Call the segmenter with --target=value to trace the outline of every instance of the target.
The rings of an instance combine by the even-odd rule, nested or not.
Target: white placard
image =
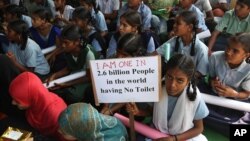
[[[92,82],[95,96],[96,104],[103,103],[112,103],[135,102],[155,102],[159,101],[159,97],[161,92],[161,70],[160,56],[152,56],[150,57],[123,58],[117,59],[94,60],[90,60]]]

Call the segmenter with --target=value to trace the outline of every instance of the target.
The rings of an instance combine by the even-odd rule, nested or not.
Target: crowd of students
[[[144,117],[152,117],[152,122],[149,123],[152,127],[171,136],[157,139],[157,141],[169,141],[192,140],[203,141],[208,140],[202,134],[204,129],[203,120],[208,124],[213,125],[223,133],[229,129],[229,124],[250,124],[250,113],[237,111],[205,103],[200,92],[245,102],[249,102],[250,88],[250,33],[250,0],[237,0],[234,7],[229,7],[230,3],[226,0],[129,0],[125,1],[115,0],[0,0],[0,21],[1,25],[0,32],[0,67],[0,116],[6,114],[0,120],[0,134],[9,126],[13,126],[33,132],[35,140],[101,140],[109,141],[118,140],[124,141],[129,139],[126,129],[119,120],[112,116],[116,111],[123,114],[132,113],[140,120]],[[163,86],[165,92],[159,102],[153,103],[128,103],[104,104],[98,107],[94,103],[93,90],[91,81],[89,60],[112,58],[139,57],[159,54],[162,58],[162,75],[165,79]],[[80,71],[86,71],[86,76],[64,83],[55,83],[54,87],[47,89],[43,84],[47,84],[56,79]],[[212,36],[201,39],[197,34],[209,31]],[[46,55],[41,51],[54,45],[56,49]],[[137,140],[145,140],[144,136],[138,134]],[[170,58],[166,57],[166,53],[170,54]],[[220,17],[218,22],[215,17]]]

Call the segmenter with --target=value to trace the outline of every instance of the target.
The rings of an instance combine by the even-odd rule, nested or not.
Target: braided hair
[[[166,71],[171,70],[169,69],[177,68],[179,69],[188,76],[188,78],[190,81],[186,90],[187,95],[190,101],[194,101],[196,98],[197,93],[196,88],[195,70],[195,64],[193,62],[192,58],[190,56],[183,54],[175,54],[175,55],[171,57],[169,61],[167,63],[166,67]],[[192,89],[190,88],[191,86],[192,88]]]
[[[187,23],[185,24],[191,24],[193,25],[193,29],[194,35],[192,39],[191,49],[190,56],[194,56],[195,54],[195,48],[196,34],[198,33],[196,33],[198,22],[196,14],[192,11],[184,11],[182,12],[177,16],[182,17],[183,21]],[[175,48],[174,47],[174,52],[178,52],[179,48],[179,37],[180,39],[179,35],[176,39]]]

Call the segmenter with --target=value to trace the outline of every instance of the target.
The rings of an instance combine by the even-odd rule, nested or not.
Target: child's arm
[[[104,105],[103,109],[101,111],[102,114],[108,115],[112,115],[122,108],[125,104],[126,103],[117,103],[113,104],[110,108],[108,104]]]
[[[220,33],[221,32],[216,30],[214,31],[213,31],[208,43],[209,54],[211,54],[212,49],[215,43],[217,38]]]
[[[126,109],[128,113],[132,112],[134,114],[132,115],[141,116],[148,116],[152,115],[153,111],[153,108],[151,106],[147,106],[147,109],[146,110],[142,110],[137,107],[136,103],[129,103],[127,104],[126,105]]]
[[[198,136],[204,129],[203,125],[203,121],[202,119],[200,120],[195,120],[193,121],[194,125],[194,127],[181,134],[171,136],[158,139],[154,140],[155,141],[181,141],[185,140]]]
[[[48,86],[50,82],[54,80],[63,76],[67,75],[70,71],[66,66],[65,68],[53,74],[45,80],[45,82],[47,85]]]
[[[186,140],[194,137],[200,134],[204,129],[203,124],[203,120],[201,119],[199,120],[194,120],[193,123],[194,123],[194,127],[181,134],[177,135],[176,134],[177,140],[181,141],[179,140]]]
[[[229,86],[223,85],[223,84],[221,85],[216,87],[216,89],[217,93],[221,96],[227,97],[231,97],[237,99],[247,99],[250,95],[250,91],[246,91],[244,90],[239,92],[235,90]]]
[[[30,72],[34,72],[35,67],[26,67],[22,65],[17,61],[15,56],[12,52],[8,52],[7,54],[6,52],[6,56],[10,57],[9,58],[18,69],[22,72],[29,71]]]

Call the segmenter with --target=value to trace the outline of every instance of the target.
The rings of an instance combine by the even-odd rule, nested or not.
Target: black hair
[[[136,26],[138,31],[139,31],[139,33],[141,32],[141,28],[142,22],[141,16],[138,12],[133,10],[130,10],[126,12],[120,16],[120,18],[124,18],[128,24],[132,26],[132,27]]]
[[[250,43],[249,45],[250,37],[250,33],[241,33],[241,34],[234,36],[233,36],[229,38],[229,43],[230,41],[233,42],[239,43],[243,45],[243,49],[246,53],[250,53]],[[250,55],[247,59],[246,57],[246,62],[250,64]]]
[[[248,0],[237,0],[237,4],[239,2],[245,4],[250,8],[250,1]]]
[[[27,42],[29,35],[29,29],[27,23],[22,20],[13,20],[15,21],[11,21],[8,25],[8,28],[11,29],[21,36],[22,41],[21,50],[24,50],[26,47]]]
[[[81,37],[81,32],[79,27],[75,25],[70,25],[72,24],[68,25],[67,25],[62,29],[61,36],[62,39],[65,39],[73,41],[79,40]]]
[[[99,10],[98,9],[97,5],[96,0],[80,0],[83,2],[87,4],[88,5],[92,5],[96,14],[97,14]]]
[[[184,11],[182,12],[177,16],[182,17],[183,21],[187,23],[188,24],[192,24],[193,26],[194,35],[192,39],[191,50],[190,55],[193,56],[195,55],[195,47],[196,33],[198,22],[196,14],[192,11]],[[176,39],[176,41],[174,51],[177,52],[178,52],[179,48],[179,37],[180,39],[179,35]]]
[[[38,16],[40,18],[47,21],[48,22],[49,22],[51,18],[51,13],[50,15],[49,11],[44,8],[39,8],[33,12],[32,11],[32,15]]]
[[[143,40],[141,36],[141,35],[133,33],[128,33],[120,37],[118,41],[117,48],[119,50],[121,50],[125,52],[134,57],[137,56],[145,56],[146,54],[146,49],[144,47]]]
[[[80,40],[81,47],[85,47],[87,44],[88,43],[84,40],[83,40],[82,36],[81,32],[82,33],[81,29],[77,26],[72,24],[68,24],[70,25],[65,25],[67,26],[63,27],[61,34],[61,38],[64,39],[72,41],[75,41]]]
[[[183,54],[175,54],[175,55],[171,57],[169,61],[167,63],[166,67],[166,71],[176,68],[180,69],[183,73],[185,73],[190,81],[188,85],[187,90],[186,92],[188,97],[190,101],[194,101],[196,98],[197,93],[196,90],[195,72],[195,65],[191,57],[187,55]],[[191,85],[193,90],[190,90]]]
[[[20,7],[20,6],[13,4],[11,4],[7,6],[4,11],[6,13],[10,13],[12,15],[16,15],[18,19],[21,19],[22,15],[27,13],[25,13],[26,11],[27,10],[23,7]]]
[[[78,7],[73,11],[72,15],[72,19],[77,19],[77,18],[82,20],[86,20],[88,24],[90,24],[96,28],[95,25],[95,20],[92,16],[90,12],[91,11],[89,11],[83,7]]]

